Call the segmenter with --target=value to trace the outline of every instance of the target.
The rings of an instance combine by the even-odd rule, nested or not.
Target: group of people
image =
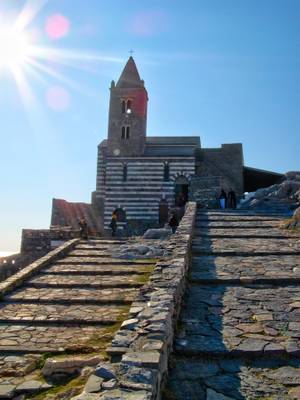
[[[227,195],[225,191],[226,190],[222,189],[218,199],[219,199],[219,205],[221,209],[230,208],[235,209],[237,204],[236,195],[231,187]],[[176,211],[172,211],[171,215],[168,221],[167,221],[174,234],[179,224],[179,217]],[[80,230],[80,237],[83,239],[88,240],[88,228],[87,223],[83,217],[78,223]],[[118,216],[116,212],[112,213],[111,221],[109,226],[111,230],[112,237],[115,237],[117,233],[118,223],[117,225],[118,220]]]
[[[236,195],[232,188],[231,187],[227,195],[224,189],[221,190],[221,193],[219,197],[219,205],[221,209],[229,208],[234,209],[235,209],[237,204]]]
[[[173,211],[168,222],[168,224],[170,227],[173,233],[175,233],[179,223],[179,218],[176,212],[174,211]],[[118,222],[117,214],[114,212],[113,211],[111,221],[109,226],[111,229],[111,233],[112,237],[115,237],[117,232],[117,225],[118,227],[117,220]]]

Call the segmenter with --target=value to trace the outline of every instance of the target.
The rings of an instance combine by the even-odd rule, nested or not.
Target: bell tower
[[[145,146],[146,138],[147,108],[148,95],[144,85],[144,81],[141,80],[133,57],[131,56],[128,60],[116,85],[113,80],[110,89],[109,123],[108,124],[108,156],[139,156],[143,155]]]

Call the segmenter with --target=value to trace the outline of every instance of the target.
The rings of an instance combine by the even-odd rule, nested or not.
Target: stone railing
[[[0,283],[0,298],[17,287],[21,285],[27,278],[31,276],[37,272],[42,268],[48,265],[53,261],[62,256],[68,252],[78,243],[80,239],[74,239],[65,243],[59,247],[49,252],[49,253],[28,265],[21,270],[4,281]]]
[[[97,367],[94,375],[91,375],[83,393],[77,399],[85,399],[89,392],[89,387],[98,379],[103,380],[110,380],[111,390],[106,390],[108,382],[104,385],[99,385],[98,398],[109,399],[120,398],[129,399],[132,394],[135,400],[160,399],[168,368],[169,356],[172,350],[174,334],[179,314],[182,297],[185,290],[187,274],[190,262],[192,236],[196,213],[196,203],[189,203],[177,231],[169,240],[166,247],[169,255],[166,259],[157,263],[148,283],[142,287],[129,312],[129,319],[123,322],[121,328],[116,334],[108,351],[111,356],[111,363],[106,363]]]

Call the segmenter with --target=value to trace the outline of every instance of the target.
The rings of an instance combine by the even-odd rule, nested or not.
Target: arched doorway
[[[188,200],[189,190],[189,182],[187,178],[183,175],[176,177],[174,184],[175,198],[175,206],[182,207],[186,204]]]

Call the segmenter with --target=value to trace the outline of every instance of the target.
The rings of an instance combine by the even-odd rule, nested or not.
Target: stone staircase
[[[165,392],[164,399],[215,400],[264,399],[273,400],[300,399],[300,235],[287,233],[280,228],[280,219],[273,215],[253,215],[244,211],[228,212],[215,211],[205,212],[198,211],[192,250],[192,261],[187,289],[183,303],[174,346],[174,352],[170,362],[169,379]]]
[[[129,260],[115,259],[110,256],[122,242],[116,240],[92,240],[81,242],[65,256],[55,261],[24,281],[22,285],[2,298],[0,304],[0,398],[12,398],[21,393],[29,394],[49,388],[49,384],[42,380],[38,369],[47,356],[60,354],[69,354],[78,355],[90,353],[105,356],[105,350],[122,321],[126,318],[131,303],[142,285],[146,282],[153,267],[154,260]]]

